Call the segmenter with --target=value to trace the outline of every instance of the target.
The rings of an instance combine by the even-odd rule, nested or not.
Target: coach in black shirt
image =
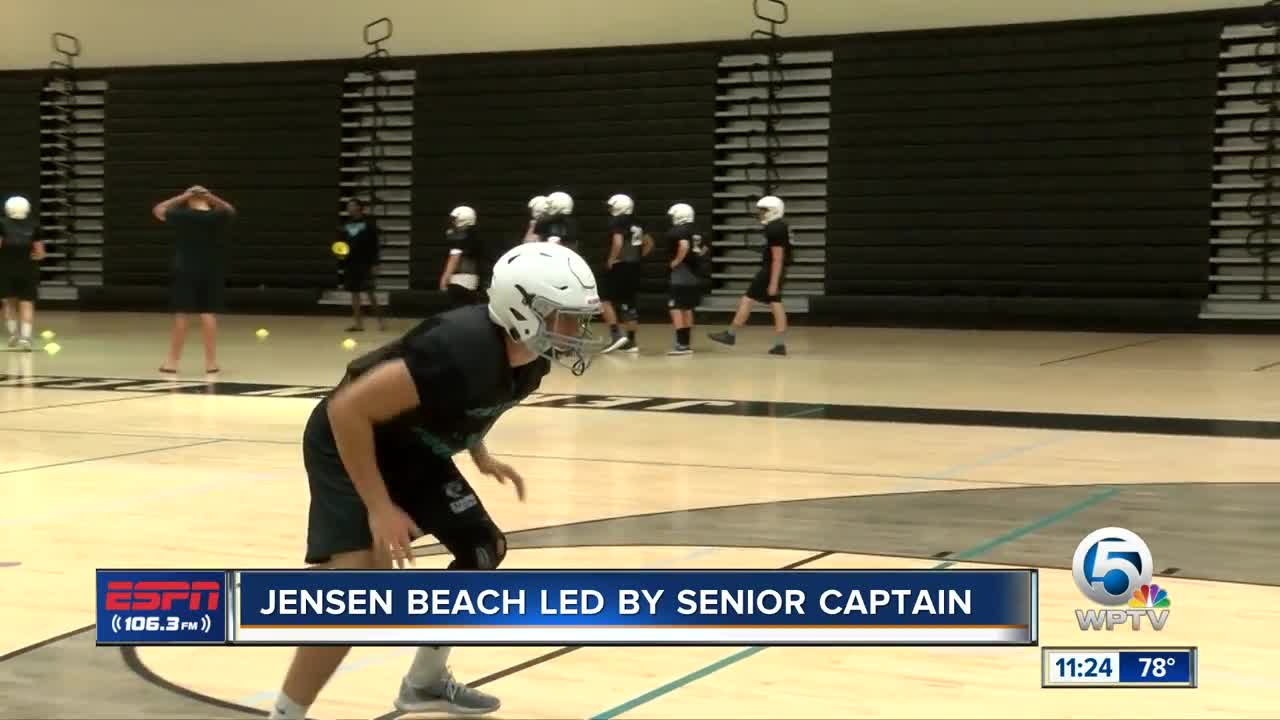
[[[207,373],[219,372],[216,357],[217,314],[224,309],[225,269],[225,229],[235,214],[234,207],[202,186],[194,186],[182,194],[158,204],[153,209],[153,216],[173,228],[175,241],[171,303],[171,309],[175,314],[169,353],[160,370],[165,373],[176,373],[185,341],[188,325],[187,314],[199,314],[205,353],[205,369]]]
[[[367,296],[380,330],[385,330],[385,325],[376,295],[376,283],[377,269],[381,256],[380,240],[377,222],[368,212],[368,206],[364,200],[356,198],[348,203],[347,220],[339,230],[340,240],[347,243],[350,249],[344,264],[344,287],[350,294],[353,323],[346,331],[355,332],[364,331],[361,298],[362,293]]]

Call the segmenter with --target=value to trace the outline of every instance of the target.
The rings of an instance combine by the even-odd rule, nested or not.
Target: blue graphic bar
[[[1034,570],[842,571],[419,571],[238,571],[233,636],[236,644],[650,645],[957,645],[1026,645],[1035,643],[1036,576]]]

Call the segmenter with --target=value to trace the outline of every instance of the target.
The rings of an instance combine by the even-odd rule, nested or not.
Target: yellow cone
[[[339,240],[333,244],[331,249],[334,255],[340,258],[346,257],[350,253],[350,248],[348,244]]]
[[[44,349],[50,355],[55,355],[61,350],[61,346],[55,342],[51,342],[46,345]]]
[[[42,332],[41,336],[44,340],[49,341],[55,339],[56,335],[52,330],[46,330]]]
[[[261,339],[265,339],[269,336],[269,332],[265,328],[261,328],[256,331],[256,337],[261,340]]]
[[[350,338],[348,338],[343,341],[342,346],[345,349],[349,351],[355,349],[357,345],[356,341]]]

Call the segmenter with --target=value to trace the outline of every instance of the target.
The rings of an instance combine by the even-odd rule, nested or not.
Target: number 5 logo
[[[1109,527],[1096,530],[1084,538],[1076,548],[1072,565],[1073,579],[1084,596],[1102,605],[1113,606],[1125,604],[1133,592],[1144,584],[1150,584],[1153,571],[1153,562],[1149,548],[1140,536],[1124,528]]]

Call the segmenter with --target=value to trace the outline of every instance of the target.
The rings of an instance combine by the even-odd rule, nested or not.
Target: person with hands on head
[[[601,311],[595,279],[586,261],[566,247],[544,243],[519,244],[496,261],[486,304],[471,304],[429,318],[397,340],[353,361],[334,392],[314,408],[303,436],[303,455],[310,488],[306,562],[319,568],[386,569],[413,564],[412,541],[429,533],[453,555],[449,569],[495,569],[507,554],[505,538],[452,458],[466,449],[479,472],[511,485],[522,502],[526,496],[526,482],[518,471],[493,457],[484,440],[500,416],[536,390],[554,362],[581,376],[605,344],[590,335],[590,323]],[[406,674],[394,703],[401,712],[491,713],[499,707],[498,699],[457,682],[446,667],[449,648],[421,647]],[[313,646],[298,648],[270,717],[301,720],[350,648]]]
[[[232,205],[199,184],[178,195],[155,205],[152,211],[154,218],[174,229],[175,249],[172,265],[171,309],[174,315],[169,352],[160,369],[161,373],[171,374],[176,373],[186,338],[189,314],[199,314],[204,348],[205,371],[210,374],[219,372],[216,355],[217,316],[224,308],[226,260],[225,230],[237,212]]]

